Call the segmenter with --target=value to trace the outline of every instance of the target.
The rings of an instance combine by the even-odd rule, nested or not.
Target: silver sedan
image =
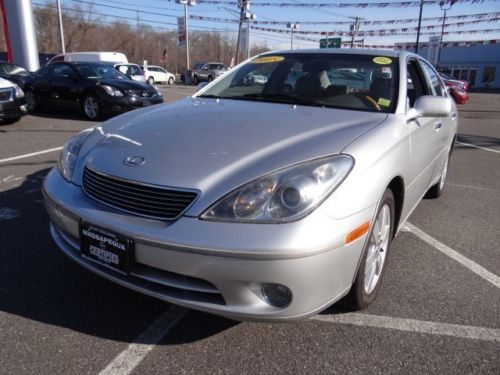
[[[303,318],[319,312],[344,297],[354,308],[363,309],[373,302],[381,286],[393,238],[424,195],[435,198],[442,194],[457,127],[456,109],[435,69],[419,56],[405,52],[340,50],[304,50],[267,53],[250,59],[183,101],[129,112],[78,134],[66,143],[57,166],[46,177],[43,188],[54,241],[64,253],[85,268],[118,284],[166,301],[238,320],[282,320]]]

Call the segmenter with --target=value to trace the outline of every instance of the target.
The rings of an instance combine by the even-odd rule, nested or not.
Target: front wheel
[[[393,193],[390,189],[386,189],[382,197],[363,252],[359,268],[354,283],[348,296],[348,301],[351,307],[355,309],[360,310],[367,308],[375,299],[380,287],[388,259],[388,256],[392,242],[393,234],[395,211],[395,205]]]
[[[174,78],[172,77],[170,77],[168,81],[169,86],[170,85],[173,85],[174,83]]]
[[[83,112],[86,118],[90,120],[97,120],[100,118],[101,114],[101,109],[99,103],[97,99],[94,95],[91,94],[84,97],[82,106]]]
[[[35,97],[34,92],[30,90],[28,92],[28,89],[25,93],[26,103],[26,107],[29,113],[33,113],[34,112],[37,110],[37,103]]]

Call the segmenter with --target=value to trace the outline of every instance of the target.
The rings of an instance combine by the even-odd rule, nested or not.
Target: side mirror
[[[411,121],[421,117],[445,117],[449,116],[452,110],[452,103],[450,99],[445,97],[440,97],[434,96],[426,95],[418,98],[415,103],[414,107],[409,109],[406,114],[406,120]]]
[[[199,91],[204,88],[204,87],[208,85],[208,82],[202,82],[198,84],[197,87],[197,91]]]

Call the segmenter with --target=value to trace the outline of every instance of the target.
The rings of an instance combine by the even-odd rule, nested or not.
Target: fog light
[[[268,283],[264,283],[262,286],[262,294],[266,302],[273,306],[278,307],[283,307],[287,305],[291,302],[292,298],[292,293],[289,288],[285,286],[280,284]]]

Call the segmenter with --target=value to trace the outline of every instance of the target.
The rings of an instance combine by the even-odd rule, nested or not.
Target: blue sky
[[[419,7],[355,8],[323,8],[258,6],[259,3],[291,4],[296,3],[328,3],[332,4],[392,2],[396,0],[272,0],[254,0],[250,9],[257,17],[257,21],[308,21],[325,22],[351,21],[353,17],[360,17],[367,21],[418,18]],[[101,21],[110,22],[117,19],[135,24],[138,17],[142,22],[158,28],[176,30],[176,16],[183,16],[183,6],[176,4],[174,0],[60,0],[64,9],[79,6],[99,14]],[[237,10],[236,1],[223,0],[218,4],[204,4],[202,0],[198,0],[198,5],[188,8],[189,14],[197,16],[236,19]],[[458,2],[447,12],[447,16],[467,15],[481,13],[500,12],[500,0],[484,0],[483,2],[475,3]],[[251,43],[265,43],[272,49],[290,48],[290,36],[259,30],[251,30]],[[214,30],[233,35],[237,33],[237,24],[208,21],[189,20],[190,30]],[[415,42],[416,35],[404,35],[402,36],[372,36],[364,38],[367,45],[385,45],[397,42]],[[443,37],[445,41],[454,41],[500,39],[500,32],[466,35],[451,35]],[[490,22],[458,27],[448,27],[446,31],[500,29],[500,22]],[[348,25],[316,25],[300,25],[300,30],[323,31],[337,30],[348,31]],[[409,24],[379,25],[362,25],[360,30],[417,27],[417,22]],[[423,17],[441,17],[443,13],[438,4],[424,6]],[[294,48],[309,48],[318,46],[318,42],[302,40],[294,38]],[[286,29],[284,25],[255,25],[263,28]],[[439,21],[423,22],[423,26],[432,25],[440,25]],[[33,5],[43,4],[49,0],[32,0]],[[322,36],[310,35],[306,37],[318,41]],[[420,41],[428,41],[429,35],[422,35]],[[440,28],[436,28],[436,35],[439,35]],[[449,20],[449,22],[461,22],[458,20]],[[342,39],[348,40],[347,36]]]

